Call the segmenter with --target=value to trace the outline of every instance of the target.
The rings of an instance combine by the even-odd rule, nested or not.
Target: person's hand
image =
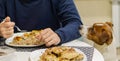
[[[36,37],[42,42],[44,42],[47,47],[54,45],[55,45],[59,44],[61,40],[60,41],[60,37],[50,28],[49,28],[42,30],[38,36]]]
[[[15,23],[10,21],[10,17],[7,17],[4,19],[5,20],[0,23],[0,36],[5,37],[3,38],[8,38],[12,36],[14,32],[14,27]]]

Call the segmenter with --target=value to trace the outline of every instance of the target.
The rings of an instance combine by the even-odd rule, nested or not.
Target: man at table
[[[79,30],[79,26],[83,24],[82,23],[80,19],[79,15],[74,4],[73,0],[0,0],[0,22],[1,20],[0,29],[0,35],[5,38],[7,38],[11,36],[14,32],[15,31],[16,33],[16,30],[14,28],[15,23],[19,28],[25,30],[30,31],[34,29],[44,29],[37,38],[40,40],[44,41],[46,46],[56,45],[62,43],[67,42],[80,37]],[[5,21],[1,21],[5,18],[6,18]],[[8,16],[10,17],[7,17]]]

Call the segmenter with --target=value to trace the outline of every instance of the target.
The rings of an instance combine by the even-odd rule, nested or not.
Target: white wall
[[[90,25],[96,22],[100,22],[111,21],[112,19],[112,5],[111,0],[74,0],[80,15],[81,15],[82,20],[84,24],[89,25]]]

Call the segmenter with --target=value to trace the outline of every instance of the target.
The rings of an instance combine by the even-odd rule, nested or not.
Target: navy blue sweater
[[[56,32],[60,37],[62,42],[61,43],[69,41],[77,38],[80,37],[79,30],[80,25],[82,25],[82,23],[80,19],[79,15],[74,4],[73,0],[0,0],[0,21],[6,17],[6,16],[10,16],[11,17],[11,21],[14,21],[16,25],[22,29],[30,31],[34,29],[41,29],[50,28]]]

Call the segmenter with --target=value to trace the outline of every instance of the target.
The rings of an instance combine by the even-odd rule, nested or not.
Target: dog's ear
[[[100,38],[101,42],[106,43],[108,45],[110,45],[111,44],[113,39],[112,32],[108,32],[103,29],[102,31],[102,35],[101,33]]]
[[[109,36],[107,32],[103,29],[100,35],[98,35],[99,39],[99,41],[101,44],[102,45],[107,42],[107,41],[109,38]]]
[[[110,45],[112,42],[113,38],[111,38],[105,42],[107,43],[105,44]]]
[[[109,38],[106,42],[107,45],[110,45],[112,43],[113,37],[112,31],[110,32],[109,33]],[[114,25],[113,26],[112,22],[106,22],[106,24],[108,24],[111,28],[112,29]]]
[[[107,45],[110,45],[111,44],[113,40],[113,36],[112,33],[109,33],[109,37],[107,41],[106,42]]]
[[[107,24],[112,28],[113,27],[113,23],[111,22],[106,22],[106,24]]]

